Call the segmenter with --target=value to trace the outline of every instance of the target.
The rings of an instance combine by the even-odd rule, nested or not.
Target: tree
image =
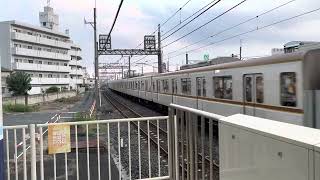
[[[8,90],[11,92],[13,92],[13,96],[25,96],[25,105],[28,105],[28,91],[30,91],[32,87],[31,86],[31,80],[32,80],[30,75],[24,72],[15,72],[11,74],[6,78],[7,87],[8,85]]]

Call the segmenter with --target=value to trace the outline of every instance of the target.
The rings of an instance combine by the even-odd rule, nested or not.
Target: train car
[[[320,95],[319,91],[320,87],[320,49],[303,52],[298,52],[254,59],[221,64],[167,73],[160,74],[153,76],[126,79],[110,82],[109,87],[115,91],[121,92],[166,106],[173,103],[198,109],[222,115],[230,115],[240,113],[305,126],[320,128]],[[149,84],[144,84],[144,90],[148,96],[130,92],[139,90],[131,86],[122,86],[118,84],[135,83],[142,80],[148,80]],[[132,88],[129,91],[125,88]]]

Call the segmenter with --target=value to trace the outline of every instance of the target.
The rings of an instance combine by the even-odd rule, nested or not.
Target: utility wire
[[[199,30],[210,23],[226,14],[242,4],[248,0],[244,0],[242,1],[236,5],[226,11],[212,19],[204,24],[195,29],[188,33],[173,41],[169,43],[162,47],[164,48],[170,45],[171,45],[176,42],[187,36],[188,36],[193,33]]]
[[[225,29],[219,32],[202,39],[196,42],[191,44],[178,49],[170,52],[169,51],[168,55],[172,54],[181,50],[197,44],[204,41],[217,36],[225,32],[240,26],[251,21],[268,14],[278,9],[296,1],[298,0],[291,0],[276,7],[262,13],[258,15],[241,22],[235,25]]]
[[[117,12],[112,25],[110,30],[108,34],[108,37],[110,37],[116,22],[121,8],[124,0],[121,0],[120,4],[119,4]],[[106,44],[105,43],[104,48],[106,48]]]
[[[164,36],[173,30],[177,27],[181,25],[181,24],[185,22],[192,17],[207,7],[211,4],[215,2],[217,0],[214,0],[212,1],[197,11],[188,17],[178,24],[174,26],[174,27],[167,31],[168,32],[163,33],[163,37]]]
[[[220,43],[231,39],[245,35],[253,32],[268,28],[269,27],[286,22],[303,16],[319,11],[320,11],[320,8],[318,8],[313,10],[307,11],[305,12],[292,17],[288,18],[278,21],[275,22],[261,27],[257,27],[251,30],[237,34],[233,36],[223,39],[219,41],[213,42],[207,45],[202,46],[198,48],[188,51],[189,52],[197,51],[197,50]],[[182,53],[172,57],[171,58],[177,57],[185,54],[183,53]]]
[[[120,0],[122,1],[120,3],[115,17],[111,28],[108,35],[110,36],[114,27],[114,26],[116,22],[121,8],[124,0]]]
[[[168,22],[174,17],[177,15],[175,14],[177,14],[192,0],[189,0],[181,7],[173,14],[163,23],[160,25],[163,26]]]
[[[163,41],[179,31],[180,30],[193,21],[198,18],[213,7],[221,1],[222,0],[219,0],[217,1],[213,4],[211,5],[199,14],[193,18],[185,24],[184,25],[180,27],[176,30],[165,37],[160,41]]]

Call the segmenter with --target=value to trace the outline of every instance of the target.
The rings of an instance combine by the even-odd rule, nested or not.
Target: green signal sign
[[[207,61],[209,60],[209,54],[205,54],[204,56],[204,60]]]

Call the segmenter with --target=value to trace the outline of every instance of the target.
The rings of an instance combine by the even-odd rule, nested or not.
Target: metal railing
[[[169,108],[169,116],[102,120],[96,121],[57,122],[64,118],[68,119],[73,116],[58,114],[53,117],[52,121],[42,124],[4,127],[5,137],[4,141],[6,160],[6,180],[30,179],[34,180],[39,179],[44,180],[50,178],[55,179],[74,179],[78,180],[87,179],[152,179],[156,180],[165,179],[181,180],[188,179],[219,179],[219,163],[218,120],[225,117],[182,106],[171,104]],[[70,140],[71,152],[56,154],[49,154],[47,131],[49,126],[67,125],[70,129]]]
[[[171,146],[171,156],[175,158],[171,162],[171,167],[175,167],[171,171],[172,178],[177,180],[182,179],[194,180],[201,179],[219,179],[219,154],[218,131],[218,120],[224,118],[224,116],[222,116],[195,109],[173,104],[169,105],[169,117],[170,127],[169,131],[171,134],[169,142]]]
[[[168,116],[161,116],[157,117],[138,118],[128,119],[117,119],[94,121],[72,122],[62,122],[53,124],[49,123],[42,124],[5,127],[6,137],[5,142],[7,151],[7,157],[6,161],[7,165],[6,179],[29,179],[34,180],[39,179],[44,180],[49,178],[56,179],[86,179],[141,179],[145,178],[150,179],[169,179],[168,172],[168,157],[160,148],[165,141],[160,133],[161,126],[167,127],[168,121]],[[70,126],[71,142],[71,152],[60,154],[48,154],[48,141],[46,132],[49,126],[65,125]],[[22,130],[22,153],[23,161],[19,160],[16,156],[19,150],[17,148],[18,141],[16,132]],[[15,133],[13,138],[7,134],[11,130]],[[9,152],[14,152],[14,158],[9,158]],[[26,130],[29,130],[30,138],[26,138]],[[10,139],[14,139],[13,145],[9,145]],[[23,162],[23,167],[20,169],[19,161]],[[64,116],[58,115],[56,117],[62,118]],[[152,129],[151,125],[157,127]],[[167,146],[167,151],[171,147]],[[28,153],[27,147],[30,149]]]

